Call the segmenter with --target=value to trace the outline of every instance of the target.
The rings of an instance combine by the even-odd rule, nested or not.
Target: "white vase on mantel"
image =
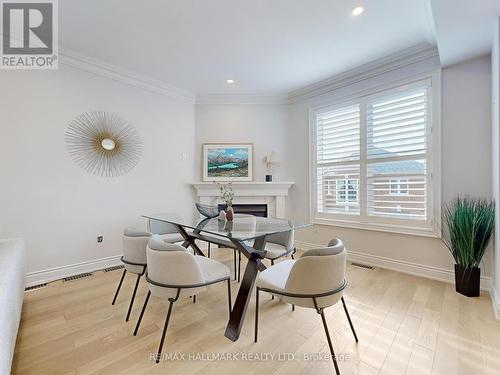
[[[221,210],[219,214],[219,220],[224,221],[226,220],[226,212],[223,210]]]

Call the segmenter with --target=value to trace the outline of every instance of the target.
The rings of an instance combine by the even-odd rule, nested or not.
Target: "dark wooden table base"
[[[221,239],[220,241],[214,236],[207,236],[200,234],[200,230],[195,230],[189,234],[181,225],[176,225],[179,231],[184,238],[183,246],[187,247],[191,246],[197,255],[203,256],[205,255],[196,244],[195,240],[200,240],[220,245],[234,248],[249,259],[248,260],[236,299],[231,312],[229,321],[226,327],[225,336],[233,341],[237,341],[239,337],[254,287],[258,272],[266,269],[266,266],[262,263],[265,253],[266,236],[262,236],[255,239],[253,248],[239,240],[231,240],[231,244]]]

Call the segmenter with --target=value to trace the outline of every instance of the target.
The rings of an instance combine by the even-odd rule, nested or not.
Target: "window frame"
[[[370,90],[360,91],[349,96],[342,97],[327,104],[309,108],[309,191],[310,221],[314,224],[318,224],[345,227],[433,237],[441,237],[440,223],[441,219],[441,92],[441,68],[433,71],[387,85],[381,85]],[[371,101],[402,92],[418,88],[423,86],[427,87],[428,103],[428,121],[426,162],[427,170],[427,220],[388,218],[368,215],[367,202],[367,154],[366,150],[367,134],[367,106]],[[317,115],[324,112],[333,111],[357,104],[360,104],[360,171],[358,199],[360,207],[360,214],[345,214],[319,213],[317,209],[317,186],[316,123]]]

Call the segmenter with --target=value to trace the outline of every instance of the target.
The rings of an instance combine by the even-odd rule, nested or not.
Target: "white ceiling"
[[[284,94],[359,66],[376,59],[421,43],[437,44],[443,66],[490,52],[495,18],[500,16],[500,0],[152,0],[142,1],[120,0],[66,0],[59,2],[60,42],[62,50],[74,51],[95,59],[197,94]],[[355,18],[351,13],[353,8],[360,5],[365,7],[364,14]],[[237,82],[233,85],[225,83],[230,78]]]
[[[378,58],[423,42],[434,43],[425,0],[176,0],[126,1],[122,0],[59,1],[60,37],[61,48],[78,52],[93,58],[199,94],[213,93],[222,94],[272,94],[285,93],[350,69]],[[351,11],[357,5],[365,6],[365,13],[358,17],[352,16]],[[235,85],[228,85],[225,81],[229,78],[235,79]]]
[[[500,0],[432,0],[432,11],[435,27],[436,36],[441,62],[445,66],[457,63],[473,57],[488,54],[491,50],[493,40],[495,19],[500,16]]]

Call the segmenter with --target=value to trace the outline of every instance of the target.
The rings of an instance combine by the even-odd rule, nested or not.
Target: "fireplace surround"
[[[255,206],[260,205],[266,205],[267,217],[276,218],[287,218],[286,213],[286,206],[289,190],[294,184],[294,182],[233,182],[232,187],[234,195],[233,206],[242,205],[240,209],[247,209],[247,205]],[[220,198],[220,190],[217,184],[209,182],[201,182],[192,184],[196,192],[200,204],[213,205],[218,206],[224,203]]]

